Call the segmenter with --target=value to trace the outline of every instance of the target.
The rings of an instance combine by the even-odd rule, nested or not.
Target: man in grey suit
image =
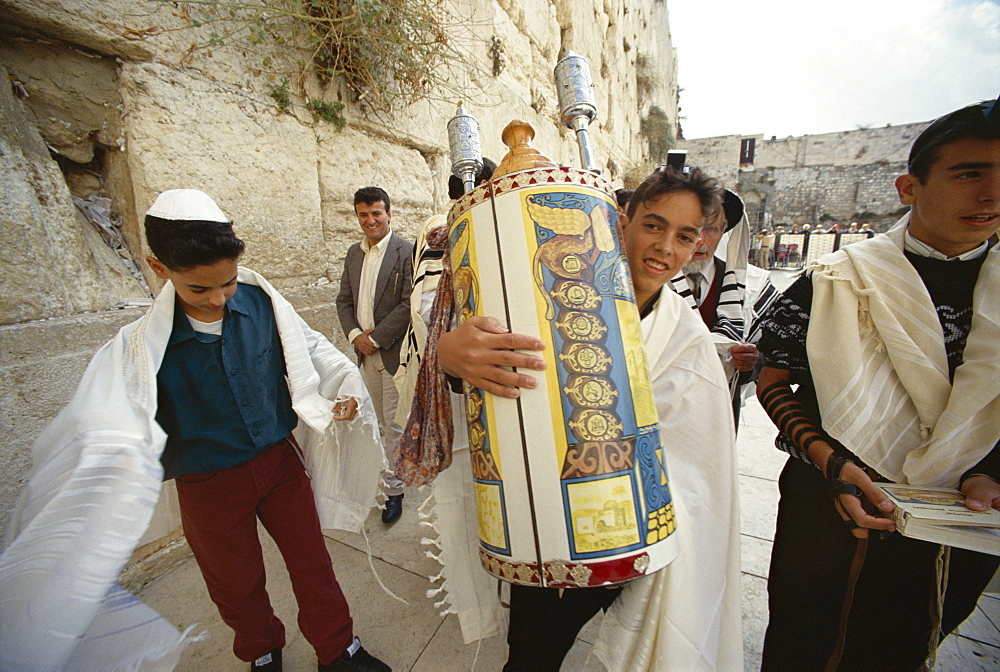
[[[384,473],[386,499],[382,521],[388,524],[398,519],[402,512],[403,484],[392,472],[393,453],[403,429],[394,422],[398,397],[393,378],[399,364],[400,347],[410,319],[409,295],[412,282],[412,244],[390,230],[391,206],[389,195],[379,187],[364,187],[354,194],[354,208],[365,239],[348,248],[337,303],[338,316],[343,330],[355,348],[361,371],[383,430],[383,447],[391,469]]]

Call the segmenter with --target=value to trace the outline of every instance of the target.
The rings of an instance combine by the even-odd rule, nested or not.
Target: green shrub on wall
[[[651,105],[647,116],[641,120],[640,132],[647,140],[650,159],[653,163],[658,165],[666,162],[668,152],[675,144],[673,128],[665,111],[655,105]]]
[[[271,94],[281,109],[288,112],[291,102],[286,78],[313,74],[323,83],[341,81],[355,100],[380,118],[416,100],[430,98],[451,100],[475,97],[480,89],[476,80],[485,73],[468,60],[469,49],[476,41],[467,29],[470,21],[457,18],[438,0],[251,0],[246,2],[218,0],[190,0],[180,3],[167,3],[174,13],[185,18],[206,36],[189,51],[229,45],[243,49],[248,55],[261,54],[258,69],[283,78],[282,83],[272,88]],[[273,48],[294,50],[308,57],[298,60],[298,72],[279,72]],[[131,33],[141,39],[161,32],[154,27]]]

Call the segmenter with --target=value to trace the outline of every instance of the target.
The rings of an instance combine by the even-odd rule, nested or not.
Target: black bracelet
[[[826,477],[830,480],[838,480],[843,469],[846,464],[856,464],[851,460],[833,452],[828,459],[826,467]]]
[[[861,489],[857,486],[841,479],[831,479],[832,485],[827,495],[836,500],[841,495],[852,495],[860,498],[862,494]]]

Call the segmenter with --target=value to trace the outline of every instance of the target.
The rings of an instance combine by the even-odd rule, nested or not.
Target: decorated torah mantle
[[[480,560],[488,572],[511,583],[566,588],[619,584],[655,571],[669,564],[678,553],[674,512],[628,263],[618,242],[616,206],[612,186],[596,172],[556,166],[530,147],[531,127],[514,121],[504,131],[503,140],[511,149],[491,180],[467,192],[449,212],[449,251],[459,323],[476,314],[496,317],[515,333],[535,335],[545,342],[545,371],[520,371],[535,376],[539,385],[512,401],[467,386],[466,411],[480,534]]]

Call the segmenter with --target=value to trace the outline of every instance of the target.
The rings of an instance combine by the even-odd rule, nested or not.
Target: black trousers
[[[770,617],[764,643],[762,670],[823,670],[836,650],[840,629],[844,628],[844,643],[838,670],[918,670],[925,662],[934,621],[936,559],[940,546],[892,534],[884,539],[873,533],[863,545],[846,529],[826,493],[829,488],[817,468],[790,457],[779,479],[781,496],[768,582]],[[999,557],[952,548],[942,622],[942,639],[970,615],[983,591],[1000,563]],[[853,591],[849,596],[852,562],[859,569]]]
[[[512,583],[510,599],[510,620],[508,634],[509,656],[503,672],[557,672],[581,628],[601,609],[607,609],[621,592],[621,587],[607,588],[602,587],[565,589],[560,597],[559,589],[522,586]]]

